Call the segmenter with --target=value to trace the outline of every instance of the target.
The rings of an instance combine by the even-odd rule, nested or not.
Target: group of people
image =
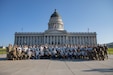
[[[106,45],[89,46],[71,45],[35,45],[31,46],[25,45],[20,46],[16,45],[12,46],[10,43],[9,46],[7,48],[7,59],[17,60],[28,59],[80,59],[95,60],[105,60],[103,59],[108,58],[108,54],[107,51],[108,49]]]

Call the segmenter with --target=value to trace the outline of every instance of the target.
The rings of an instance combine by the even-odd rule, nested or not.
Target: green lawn
[[[0,54],[6,54],[6,49],[4,49],[0,48]]]
[[[109,48],[108,50],[108,54],[113,54],[113,48]]]

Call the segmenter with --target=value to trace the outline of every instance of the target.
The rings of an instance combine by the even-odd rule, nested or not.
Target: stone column
[[[30,36],[28,36],[28,41],[30,46]]]
[[[80,46],[81,39],[80,41],[80,37],[80,35],[78,39],[79,39],[78,41]]]
[[[93,39],[91,35],[90,37],[90,47],[92,45],[93,41]]]
[[[15,43],[13,44],[17,44],[17,36],[15,36]]]
[[[72,36],[70,36],[70,42],[72,45]]]
[[[61,36],[61,44],[63,44],[63,36]]]
[[[76,37],[77,43],[78,46],[78,36]]]
[[[79,36],[77,37],[78,41],[78,45],[80,45],[80,40]]]
[[[57,36],[55,36],[55,44],[58,44],[56,43],[57,41]]]
[[[81,45],[83,45],[83,36],[81,36]]]
[[[91,40],[92,42],[91,36],[89,36],[89,45],[91,45]]]
[[[48,43],[48,35],[47,37],[46,41],[47,39],[47,45]]]
[[[18,44],[16,45],[19,45],[20,40],[20,36],[18,36]]]
[[[68,44],[70,44],[70,36],[68,36]]]
[[[53,35],[52,37],[52,45],[53,43]]]
[[[69,36],[66,36],[66,44],[69,44]]]
[[[24,45],[24,36],[22,36],[23,42],[22,40],[22,45]]]
[[[51,39],[52,39],[50,35],[50,45],[51,43]]]
[[[96,45],[96,37],[94,35],[94,45]]]
[[[71,35],[71,44],[73,44],[73,37]]]
[[[17,39],[17,43],[16,43],[18,46],[19,39],[18,35],[17,37],[16,35]]]
[[[60,36],[61,42],[60,40],[61,43],[60,44],[62,45],[62,40],[63,42],[62,37],[63,36]]]
[[[49,42],[51,45],[51,36],[49,36]]]
[[[53,36],[53,44],[55,44],[55,36]]]
[[[57,41],[58,43],[58,39],[56,34],[56,45],[58,44]]]
[[[40,40],[41,37],[39,35],[39,44],[41,44],[41,38]]]
[[[73,44],[75,44],[75,37],[73,35]]]
[[[63,34],[62,36],[62,40],[61,38],[62,44],[64,44]]]
[[[60,37],[60,45],[61,43],[61,35]]]
[[[32,36],[32,45],[34,45],[34,36]]]
[[[66,44],[66,36],[64,36],[64,44]]]
[[[26,43],[28,46],[28,36],[26,36]]]
[[[79,36],[79,45],[81,45],[81,36]]]
[[[36,36],[34,36],[34,43],[36,46]]]
[[[18,36],[16,36],[16,43],[18,46]]]
[[[82,43],[84,46],[84,36],[82,36]]]
[[[29,45],[31,45],[31,36],[29,36]]]
[[[21,35],[19,38],[19,45],[21,45]]]
[[[74,37],[72,35],[72,44],[74,44]]]
[[[83,44],[82,41],[82,35],[80,39],[81,39],[81,46]]]
[[[36,37],[37,36],[33,36],[35,37],[35,46],[37,44]]]
[[[84,45],[88,44],[86,43],[87,41],[87,39],[85,35],[84,38]]]
[[[44,45],[45,43],[45,34],[44,36]]]
[[[20,38],[20,45],[22,45],[22,35]]]
[[[37,44],[39,44],[39,36],[37,36]]]
[[[21,45],[23,45],[23,36],[21,36]]]
[[[50,37],[48,35],[48,44],[50,44]]]
[[[32,35],[30,38],[30,42],[31,46],[32,44],[33,39],[32,41]]]
[[[78,46],[80,44],[79,41],[80,43],[79,36],[77,36],[77,37],[77,42]]]
[[[68,38],[69,38],[68,43],[71,44],[71,40],[69,35]]]
[[[47,36],[45,36],[45,43],[44,44],[48,43],[47,42]]]
[[[77,46],[77,36],[75,36],[75,43]]]
[[[66,39],[64,35],[64,44],[66,44]]]
[[[95,43],[97,46],[97,39],[95,35]]]
[[[35,36],[33,36],[33,45],[35,45]]]
[[[73,43],[75,46],[75,36],[73,36]]]
[[[93,39],[92,44],[93,46],[95,42],[94,36],[91,38]]]
[[[28,45],[28,36],[26,36],[26,45]]]
[[[76,43],[76,36],[74,36],[74,46]]]
[[[85,45],[85,40],[84,42],[85,39],[83,35],[82,39],[83,37],[83,45]]]
[[[64,34],[63,36],[63,41],[62,39],[64,45]]]
[[[75,35],[75,44],[77,44],[76,37]]]
[[[40,44],[40,36],[38,37],[39,39],[39,46]]]
[[[89,37],[89,35],[87,39],[88,41],[88,45],[90,45]]]
[[[36,38],[36,44],[38,44],[38,35]]]
[[[25,45],[25,40],[26,42],[25,37],[25,36],[23,36],[23,45]]]
[[[88,35],[88,45],[90,45],[90,37]]]

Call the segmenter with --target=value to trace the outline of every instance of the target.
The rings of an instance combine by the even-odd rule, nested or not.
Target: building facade
[[[56,10],[55,10],[51,16],[50,15],[50,19],[48,25],[48,30],[45,30],[45,32],[40,32],[42,33],[36,32],[15,32],[15,39],[14,44],[19,45],[38,45],[36,44],[40,45],[42,44],[57,45],[62,45],[66,44],[75,45],[97,45],[96,32],[68,32],[65,30],[64,29],[64,25],[61,17]]]

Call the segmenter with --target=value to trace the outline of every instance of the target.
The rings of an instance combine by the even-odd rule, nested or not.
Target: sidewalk
[[[109,59],[104,61],[94,61],[96,60],[92,61],[78,60],[51,60],[47,59],[33,60],[18,60],[14,61],[8,60],[0,60],[0,75],[113,75],[113,55],[109,55]],[[4,58],[2,57],[6,55],[4,55],[0,55],[0,57]]]

